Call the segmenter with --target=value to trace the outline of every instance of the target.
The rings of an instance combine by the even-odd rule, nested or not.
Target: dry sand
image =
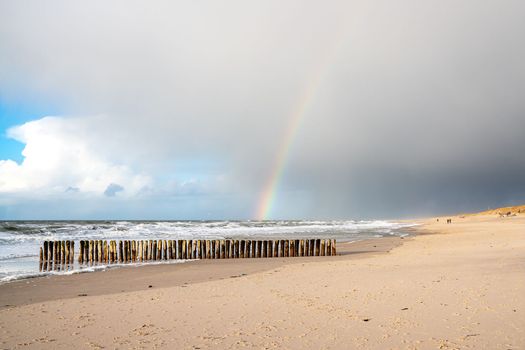
[[[185,266],[160,266],[122,269],[101,273],[37,279],[0,286],[0,348],[46,348],[53,349],[116,348],[120,349],[151,348],[181,349],[230,348],[439,349],[525,349],[525,216],[505,218],[482,216],[453,217],[453,224],[446,224],[445,219],[424,221],[419,230],[422,234],[399,245],[400,239],[384,240],[361,243],[359,252],[336,257],[316,258],[256,259],[191,263]],[[389,253],[378,253],[396,245]],[[345,252],[354,251],[346,246]]]

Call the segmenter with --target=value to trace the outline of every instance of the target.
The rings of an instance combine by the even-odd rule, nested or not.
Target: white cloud
[[[99,134],[90,127],[94,124],[99,124],[103,118],[99,117],[66,118],[58,117],[46,117],[41,119],[29,122],[12,128],[8,130],[8,136],[25,144],[23,151],[24,159],[20,165],[11,160],[0,160],[0,193],[30,193],[35,195],[46,193],[80,193],[98,196],[102,196],[110,184],[118,184],[123,188],[119,192],[119,196],[129,197],[138,193],[142,188],[151,184],[151,177],[135,172],[128,166],[117,162],[112,159],[118,159],[118,154],[103,154],[99,151],[104,136]]]

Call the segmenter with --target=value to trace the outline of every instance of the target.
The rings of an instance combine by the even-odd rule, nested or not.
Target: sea
[[[199,239],[291,239],[325,238],[335,239],[339,242],[351,242],[374,238],[394,236],[406,236],[410,234],[409,228],[416,224],[378,220],[364,221],[345,220],[333,221],[312,221],[300,220],[268,221],[263,221],[4,221],[0,222],[0,284],[16,280],[48,275],[82,273],[118,267],[119,264],[90,266],[82,266],[75,263],[66,269],[59,271],[41,271],[39,264],[39,248],[45,240],[94,240]],[[172,261],[139,263],[134,265],[176,263],[184,263],[180,260],[170,260]]]

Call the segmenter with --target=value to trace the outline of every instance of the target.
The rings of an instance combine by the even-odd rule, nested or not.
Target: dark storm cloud
[[[321,77],[297,131],[280,185],[274,215],[282,217],[348,217],[413,215],[480,208],[525,200],[525,49],[522,43],[525,24],[522,18],[525,8],[522,1],[354,1],[310,2],[300,1],[149,3],[150,2],[55,2],[23,4],[2,2],[0,9],[0,93],[4,99],[40,98],[58,101],[70,115],[105,115],[104,124],[99,119],[88,127],[97,138],[95,151],[154,177],[158,187],[168,174],[189,173],[187,181],[202,173],[204,178],[221,178],[213,183],[227,199],[211,203],[235,208],[220,215],[250,217],[274,162],[292,110],[299,104],[305,89],[319,71]],[[194,210],[209,210],[205,204]]]

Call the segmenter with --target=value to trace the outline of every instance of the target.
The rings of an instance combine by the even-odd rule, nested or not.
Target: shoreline
[[[72,349],[130,348],[187,349],[289,348],[358,349],[460,349],[468,348],[523,349],[525,345],[525,215],[515,217],[501,218],[491,216],[453,217],[453,225],[432,218],[418,221],[417,235],[411,237],[362,241],[346,254],[333,257],[209,260],[173,265],[120,268],[113,271],[35,279],[29,282],[4,285],[0,292],[1,304],[12,304],[0,309],[0,348]],[[338,253],[346,250],[338,243]]]
[[[74,298],[80,296],[96,296],[144,290],[154,288],[163,288],[193,284],[255,274],[288,265],[364,258],[377,254],[384,254],[399,246],[418,233],[411,232],[409,236],[402,237],[398,236],[374,238],[351,242],[338,243],[338,249],[337,256],[296,257],[288,258],[256,258],[240,259],[194,260],[178,263],[132,265],[124,265],[98,271],[61,275],[54,275],[38,276],[5,282],[0,285],[0,309],[29,304],[54,300]]]

